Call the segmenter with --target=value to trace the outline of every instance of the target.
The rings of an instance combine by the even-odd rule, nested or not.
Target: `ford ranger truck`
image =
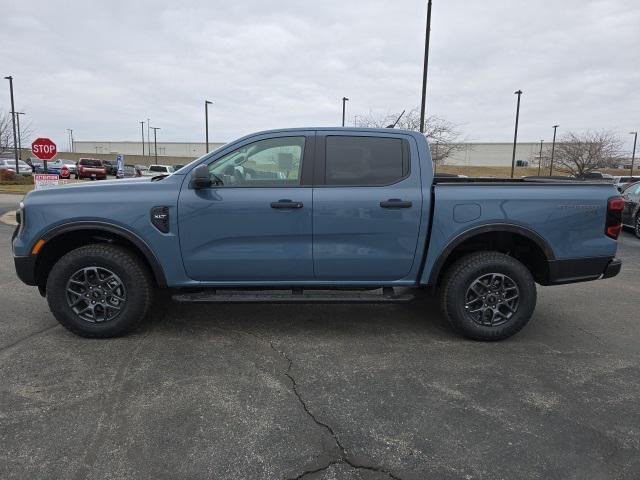
[[[182,302],[405,302],[422,289],[439,295],[443,314],[456,331],[475,340],[500,340],[515,334],[530,320],[536,304],[536,285],[554,285],[613,277],[622,269],[616,254],[623,202],[611,184],[539,178],[500,180],[435,177],[426,137],[416,132],[387,129],[311,128],[267,131],[246,136],[200,158],[169,175],[68,185],[27,194],[17,214],[19,221],[12,243],[17,274],[25,284],[37,286],[57,320],[73,333],[88,337],[112,337],[130,332],[144,318],[158,289]]]

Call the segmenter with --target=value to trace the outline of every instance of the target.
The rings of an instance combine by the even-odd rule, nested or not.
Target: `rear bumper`
[[[14,256],[14,262],[17,275],[21,281],[28,285],[36,286],[35,270],[36,256],[34,255],[29,256]]]
[[[549,262],[549,275],[547,284],[551,285],[555,285],[587,281],[614,277],[620,272],[622,264],[621,260],[617,258],[607,257],[588,257],[583,259],[555,260]]]

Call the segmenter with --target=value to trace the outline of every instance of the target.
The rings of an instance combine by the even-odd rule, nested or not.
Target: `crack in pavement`
[[[380,467],[375,467],[358,464],[349,458],[347,451],[334,430],[330,425],[319,420],[309,409],[307,404],[298,391],[298,385],[291,373],[293,363],[290,357],[284,352],[276,348],[271,340],[269,344],[272,349],[287,361],[287,370],[284,374],[291,382],[293,391],[304,411],[318,426],[325,429],[332,437],[340,452],[340,457],[324,466],[313,470],[308,470],[297,476],[288,480],[299,480],[310,474],[321,472],[338,463],[344,463],[355,469],[382,473],[394,480],[401,480],[401,478],[386,470]]]
[[[309,409],[307,404],[298,391],[298,384],[291,373],[293,362],[291,358],[285,352],[278,349],[272,341],[254,332],[218,326],[219,329],[230,332],[247,335],[255,338],[262,342],[268,343],[270,347],[276,354],[287,362],[287,369],[284,374],[291,382],[293,392],[304,411],[312,420],[318,426],[326,430],[332,437],[340,453],[339,457],[330,461],[325,465],[312,469],[306,470],[297,476],[288,478],[287,480],[301,480],[308,475],[319,473],[326,470],[332,466],[343,463],[356,470],[362,470],[379,473],[386,475],[393,480],[402,480],[400,477],[381,467],[362,465],[350,459],[346,449],[331,426],[319,420]]]
[[[61,325],[57,322],[54,324],[42,329],[27,335],[20,339],[2,347],[0,347],[0,353],[4,353],[26,341]]]

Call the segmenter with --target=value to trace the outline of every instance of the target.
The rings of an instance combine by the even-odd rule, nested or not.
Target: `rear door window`
[[[408,152],[403,140],[397,138],[364,136],[326,136],[325,185],[374,186],[379,186],[393,184],[406,177],[409,172]]]

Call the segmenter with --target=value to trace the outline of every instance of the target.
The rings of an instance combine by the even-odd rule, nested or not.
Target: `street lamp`
[[[635,155],[637,142],[638,133],[637,131],[635,132],[628,132],[633,135],[634,135],[634,143],[632,157],[631,167],[630,176],[633,176],[633,172],[635,159]]]
[[[21,161],[22,157],[21,136],[21,134],[19,116],[26,114],[23,112],[15,112],[16,116],[17,130],[18,145],[19,153],[19,158]]]
[[[512,159],[511,174],[511,178],[514,178],[515,161],[516,151],[517,136],[518,132],[519,114],[522,91],[520,90],[513,93],[518,96],[517,103],[517,107],[515,124],[515,128],[513,148]]]
[[[431,21],[432,0],[428,0],[427,13],[426,33],[425,40],[424,62],[423,69],[422,98],[421,104],[420,127],[420,132],[424,134],[425,126],[426,91],[427,85],[428,62],[430,41]]]
[[[554,125],[553,127],[554,131],[552,149],[551,159],[550,166],[550,176],[554,175],[553,174],[553,166],[555,149],[556,137],[557,129],[560,125]]]
[[[543,148],[543,144],[544,140],[541,140],[540,143],[540,152],[538,170],[538,176],[540,176],[541,164]]]
[[[18,147],[16,134],[16,119],[14,102],[13,83],[13,78],[14,77],[10,76],[3,77],[9,81],[10,88],[11,110],[12,118],[13,136],[14,152],[16,172],[19,172],[18,157]]]
[[[145,154],[145,147],[144,132],[144,128],[145,122],[143,121],[139,121],[140,125],[141,123],[141,128],[142,146],[142,156],[146,155]]]
[[[68,133],[69,143],[71,153],[72,152],[74,152],[74,144],[73,133],[73,129],[67,129]]]
[[[348,99],[350,98],[344,97],[342,99],[342,127],[346,126],[345,125],[345,116],[346,106],[346,102],[350,100]]]
[[[161,129],[158,127],[150,127],[154,132],[154,148],[155,162],[157,165],[157,130]]]
[[[354,115],[354,127],[357,127],[357,120],[359,115]]]
[[[205,120],[206,140],[206,153],[210,152],[209,151],[209,132],[208,113],[208,105],[212,104],[213,102],[206,100],[205,101]]]
[[[147,142],[148,150],[147,148],[148,154],[148,156],[151,156],[150,139],[150,120],[151,119],[147,118],[147,138],[148,144]]]

